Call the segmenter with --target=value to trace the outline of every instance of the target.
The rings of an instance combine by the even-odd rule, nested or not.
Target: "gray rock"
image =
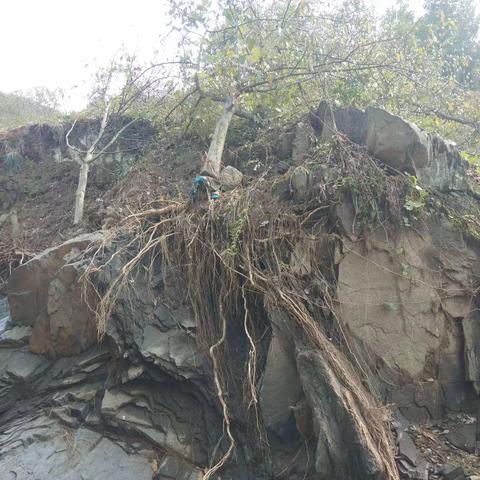
[[[113,427],[118,428],[147,439],[152,443],[194,464],[205,464],[208,460],[207,451],[217,442],[221,435],[221,421],[216,415],[211,413],[206,405],[199,402],[199,398],[185,385],[167,380],[164,384],[138,379],[120,387],[108,389],[102,401],[101,410],[103,422]]]
[[[369,107],[366,111],[367,132],[366,137],[366,145],[369,152],[390,166],[402,172],[408,172],[415,175],[415,168],[425,167],[429,161],[430,151],[429,140],[427,134],[414,125],[382,109]]]
[[[318,132],[322,141],[328,141],[334,132],[340,132],[347,136],[351,141],[361,145],[365,145],[371,154],[389,166],[396,170],[416,175],[422,185],[442,191],[460,190],[469,191],[475,190],[466,173],[466,163],[460,156],[454,144],[434,135],[428,134],[414,124],[407,121],[380,108],[370,107],[364,112],[351,108],[339,108],[322,101],[311,119],[311,123]]]
[[[222,169],[219,179],[220,183],[222,189],[226,191],[231,190],[241,185],[243,180],[243,174],[239,170],[234,167],[229,165]]]
[[[296,200],[304,200],[308,197],[310,186],[311,177],[310,172],[308,169],[302,166],[297,166],[293,171],[291,175],[290,182],[293,195]]]
[[[449,432],[446,435],[447,440],[455,446],[470,453],[475,453],[476,448],[477,422],[470,424],[448,425]]]
[[[353,417],[342,392],[343,388],[323,357],[321,351],[312,351],[300,348],[297,354],[297,366],[305,394],[312,411],[313,425],[317,438],[315,457],[315,465],[316,477],[320,480],[329,480],[333,478],[347,478],[353,480],[373,480],[383,477],[383,467],[379,463],[378,454],[374,453],[364,442],[357,422]],[[352,449],[350,445],[362,445],[362,448]]]
[[[474,383],[477,394],[480,393],[480,314],[477,310],[473,310],[468,315],[463,318],[462,322],[465,339],[465,353],[466,379]]]
[[[197,378],[202,377],[208,369],[208,363],[204,354],[199,351],[194,338],[185,331],[177,328],[164,332],[153,326],[147,326],[144,331],[143,339],[140,346],[142,354],[147,360],[151,360],[156,364],[162,367],[173,375],[188,378]]]
[[[309,123],[300,122],[296,125],[295,132],[293,141],[292,152],[292,161],[293,165],[299,165],[305,160],[310,149],[313,143],[315,138],[315,134],[313,129]]]
[[[411,464],[416,465],[419,463],[420,457],[420,453],[419,451],[410,437],[407,432],[402,432],[399,437],[398,447],[398,451],[400,455],[404,456]]]
[[[86,295],[78,280],[82,272],[83,263],[78,261],[83,250],[93,244],[99,244],[102,238],[102,234],[96,233],[80,236],[43,252],[15,270],[9,280],[7,288],[12,320],[15,324],[32,326],[33,330],[29,340],[29,349],[35,353],[48,353],[52,355],[73,355],[85,350],[96,342],[97,334],[93,309],[96,297],[92,289],[86,289]]]
[[[17,382],[24,382],[31,381],[39,376],[47,370],[51,365],[51,361],[42,356],[37,355],[17,349],[2,349],[0,352],[0,357],[1,373],[6,376]]]
[[[64,427],[54,419],[42,416],[30,418],[11,426],[9,430],[0,434],[0,471],[11,473],[16,480],[93,480],[114,478],[118,480],[151,480],[153,455],[149,457],[141,453],[129,454],[120,446],[100,434],[84,428],[73,430]]]
[[[163,460],[159,467],[156,478],[159,480],[199,480],[203,473],[195,467],[186,463],[179,458],[167,455]]]
[[[439,471],[439,473],[443,479],[448,480],[464,480],[465,477],[464,472],[462,467],[449,464],[445,464]]]
[[[10,329],[4,331],[0,336],[0,347],[4,347],[19,346],[26,344],[32,332],[32,327],[28,326],[17,326]]]
[[[281,311],[271,311],[270,315],[273,326],[273,334],[270,344],[260,390],[260,404],[265,426],[275,433],[287,443],[294,443],[299,436],[294,413],[294,408],[303,395],[295,360],[295,348],[291,338],[285,330],[285,326],[288,319]]]
[[[0,295],[0,333],[4,331],[7,327],[10,321],[11,321],[10,312],[8,301],[7,297],[1,297]]]

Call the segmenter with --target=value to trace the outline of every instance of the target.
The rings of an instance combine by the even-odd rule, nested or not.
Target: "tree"
[[[381,25],[382,35],[391,35],[397,37],[401,48],[396,51],[391,51],[391,55],[399,55],[400,60],[396,70],[388,73],[384,81],[379,84],[379,88],[372,90],[372,102],[413,120],[424,128],[456,141],[460,149],[472,152],[478,152],[480,148],[480,92],[476,85],[480,85],[480,76],[478,61],[478,19],[475,15],[472,2],[465,0],[444,1],[440,0],[428,0],[425,5],[427,12],[417,20],[406,2],[400,2],[386,13]]]
[[[221,0],[214,3],[204,1],[197,3],[171,0],[171,14],[180,19],[178,27],[182,35],[180,45],[184,62],[181,69],[185,85],[189,88],[181,103],[190,98],[192,107],[190,118],[203,106],[207,116],[206,110],[217,112],[211,102],[222,104],[201,173],[214,177],[219,175],[222,154],[231,120],[235,116],[259,120],[257,113],[260,103],[264,114],[287,118],[296,110],[295,106],[305,103],[306,96],[315,88],[326,91],[325,87],[348,78],[361,87],[363,76],[377,69],[387,68],[395,59],[385,57],[380,50],[373,48],[377,41],[372,24],[363,22],[362,13],[367,11],[360,0],[351,8],[346,1],[339,13],[318,2],[297,1],[253,2],[246,0]]]
[[[163,77],[158,75],[158,70],[162,65],[151,65],[147,67],[141,67],[135,64],[135,57],[125,55],[117,62],[113,61],[108,68],[99,70],[96,77],[96,86],[91,95],[88,111],[89,116],[101,117],[96,133],[92,137],[88,145],[74,145],[71,140],[72,135],[78,123],[79,117],[73,122],[65,137],[67,146],[78,154],[80,165],[78,184],[75,196],[74,225],[78,224],[83,219],[85,196],[89,173],[91,166],[103,156],[111,152],[110,150],[133,124],[142,116],[137,108],[151,92],[156,90],[163,81]]]
[[[479,89],[480,85],[477,78],[480,58],[480,46],[479,37],[480,17],[476,14],[474,0],[425,0],[426,13],[420,20],[417,33],[422,45],[430,51],[442,65],[444,76],[453,76],[463,85]]]

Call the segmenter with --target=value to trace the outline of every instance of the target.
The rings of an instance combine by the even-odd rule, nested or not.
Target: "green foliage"
[[[12,128],[32,123],[45,122],[53,122],[57,121],[60,115],[57,111],[46,105],[38,102],[38,98],[32,98],[21,93],[13,94],[5,94],[0,92],[0,129]]]
[[[480,22],[480,18],[475,11],[475,3],[471,0],[425,0],[426,14],[422,18],[417,33],[421,45],[428,49],[431,55],[435,55],[441,66],[443,74],[447,77],[453,77],[464,85],[475,88],[480,88],[477,75],[480,57],[478,37]]]
[[[388,60],[383,51],[378,49],[373,57],[371,45],[375,43],[375,19],[362,1],[346,2],[337,10],[309,1],[283,1],[267,2],[240,0],[223,0],[214,3],[207,1],[187,2],[171,0],[171,13],[177,28],[181,33],[180,69],[186,92],[190,92],[188,100],[182,104],[187,126],[212,131],[212,101],[221,103],[222,99],[234,98],[237,108],[257,122],[266,123],[286,124],[303,112],[311,105],[318,102],[319,92],[324,92],[329,99],[336,99],[346,103],[367,104],[369,99],[365,86],[373,70]]]
[[[125,177],[129,174],[135,163],[135,157],[127,155],[123,155],[120,159],[115,162],[114,167],[114,175],[117,180]]]
[[[20,172],[21,169],[24,162],[24,158],[18,150],[11,150],[5,155],[3,165],[7,172],[16,173]]]
[[[181,107],[176,120],[206,139],[218,116],[214,104],[235,96],[237,108],[261,125],[274,123],[278,126],[294,121],[322,98],[362,108],[370,104],[382,107],[418,123],[424,128],[455,140],[461,148],[473,152],[480,151],[480,105],[478,56],[480,51],[478,37],[478,20],[472,9],[473,0],[427,0],[425,16],[416,19],[406,0],[401,1],[379,21],[363,0],[345,1],[334,5],[308,0],[266,2],[245,0],[194,1],[170,0],[172,21],[179,33],[179,66],[182,88],[178,101]]]
[[[412,175],[409,178],[410,181],[409,186],[403,207],[407,215],[404,218],[404,223],[406,226],[410,226],[410,220],[415,219],[419,216],[426,211],[427,201],[429,197],[429,193],[419,185],[416,177]]]

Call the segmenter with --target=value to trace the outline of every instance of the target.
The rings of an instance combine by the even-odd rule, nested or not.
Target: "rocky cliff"
[[[273,163],[260,174],[244,176],[243,186],[226,188],[216,203],[178,201],[167,195],[145,209],[128,214],[111,228],[78,236],[43,251],[12,272],[0,304],[0,471],[6,479],[272,479],[334,479],[463,478],[480,473],[480,462],[476,456],[480,377],[478,298],[480,228],[477,178],[452,145],[383,110],[339,108],[325,103],[279,139]]]

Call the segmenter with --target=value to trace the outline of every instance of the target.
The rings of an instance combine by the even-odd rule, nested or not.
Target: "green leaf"
[[[262,50],[258,47],[254,47],[251,49],[251,53],[248,59],[250,63],[258,63],[260,60],[262,56]]]

